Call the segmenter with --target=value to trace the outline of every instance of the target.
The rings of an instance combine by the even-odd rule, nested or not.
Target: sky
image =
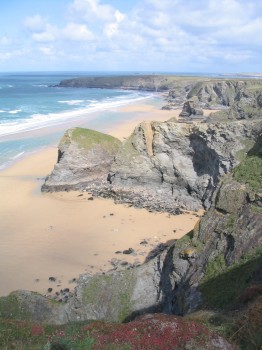
[[[178,72],[218,73],[262,72],[262,0],[112,0],[2,0],[0,6],[0,71],[113,71]]]

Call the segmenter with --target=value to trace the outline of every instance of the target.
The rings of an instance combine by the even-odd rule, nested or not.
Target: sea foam
[[[92,116],[89,115],[92,113],[105,110],[109,110],[133,103],[150,98],[154,95],[138,96],[134,94],[133,96],[128,99],[119,97],[115,99],[105,99],[102,101],[94,101],[84,108],[75,109],[57,113],[39,114],[33,114],[28,118],[22,118],[18,120],[14,121],[7,121],[0,125],[0,136],[16,134],[17,133],[49,127],[53,125],[57,125],[67,121],[85,117],[86,120],[91,120]],[[66,100],[68,101],[62,101],[70,105],[75,105],[77,101],[80,103],[80,100]],[[9,112],[9,114],[15,114],[20,112],[22,110],[14,110]]]

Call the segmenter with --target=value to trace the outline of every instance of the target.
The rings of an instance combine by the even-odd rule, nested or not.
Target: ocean
[[[57,144],[66,129],[70,126],[80,126],[105,131],[109,127],[128,117],[123,113],[118,113],[116,108],[141,101],[161,106],[161,98],[153,93],[134,91],[104,89],[70,88],[53,87],[64,79],[87,75],[103,75],[111,73],[88,73],[84,72],[48,73],[0,73],[0,169],[5,168],[27,154],[53,144]]]

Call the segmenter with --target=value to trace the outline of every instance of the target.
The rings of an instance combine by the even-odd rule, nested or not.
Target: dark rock
[[[91,201],[95,199],[93,197],[89,197],[88,200],[92,200]]]
[[[135,252],[133,248],[129,248],[129,249],[123,251],[122,253],[125,254],[131,254]]]
[[[148,241],[144,240],[140,242],[140,245],[147,245],[148,243]]]
[[[49,277],[49,281],[54,282],[56,281],[56,278],[54,277]]]
[[[52,288],[48,288],[47,292],[48,290],[48,293],[50,293],[54,290]]]

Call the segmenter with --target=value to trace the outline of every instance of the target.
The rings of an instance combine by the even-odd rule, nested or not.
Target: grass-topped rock
[[[47,177],[46,181],[42,188],[45,191],[54,191],[61,190],[80,189],[92,184],[106,182],[107,176],[110,170],[110,166],[120,146],[121,142],[115,137],[89,129],[79,128],[74,128],[66,131],[66,132],[59,144],[58,151],[58,160],[51,175]]]

